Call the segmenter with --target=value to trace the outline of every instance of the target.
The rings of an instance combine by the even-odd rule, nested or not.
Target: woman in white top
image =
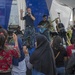
[[[13,64],[12,71],[12,75],[26,75],[26,68],[25,55],[23,51],[22,40],[22,39],[18,37],[18,43],[20,51],[21,57],[18,59],[17,59],[13,57]]]

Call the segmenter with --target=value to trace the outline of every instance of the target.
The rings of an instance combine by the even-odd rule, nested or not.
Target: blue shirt
[[[11,63],[15,66],[18,66],[19,64],[19,62],[23,61],[25,57],[25,55],[23,51],[22,42],[22,40],[19,36],[18,38],[18,44],[20,52],[21,57],[19,58],[17,58],[13,57],[13,62]]]

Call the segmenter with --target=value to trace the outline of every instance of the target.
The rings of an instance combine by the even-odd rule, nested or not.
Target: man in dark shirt
[[[23,10],[21,9],[20,11],[21,15],[20,19],[21,17],[21,20],[26,20],[26,26],[24,34],[24,44],[23,42],[24,46],[28,47],[32,47],[30,48],[34,47],[35,41],[35,31],[34,24],[35,18],[33,14],[32,13],[30,8],[27,8],[26,11],[27,11],[25,16],[23,18]]]
[[[30,26],[34,26],[35,17],[34,16],[32,13],[30,8],[25,9],[27,10],[26,14],[23,18],[23,10],[22,9],[20,10],[21,14],[21,18],[20,16],[21,20],[26,20],[26,27]]]
[[[50,42],[50,33],[49,35],[50,31],[49,33],[50,24],[48,20],[47,19],[47,15],[43,15],[43,20],[38,24],[39,30],[39,32],[45,36],[46,36],[46,37]]]
[[[64,40],[66,44],[67,45],[68,45],[67,40],[67,38],[65,28],[63,24],[64,23],[59,23],[57,18],[55,22],[56,22],[56,28],[59,35],[63,40],[64,38]]]

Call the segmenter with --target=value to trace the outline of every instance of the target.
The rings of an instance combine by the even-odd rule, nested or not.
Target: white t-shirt
[[[12,71],[17,72],[26,72],[27,68],[26,70],[26,65],[25,58],[23,61],[19,62],[19,66],[14,66],[13,64],[12,69]]]

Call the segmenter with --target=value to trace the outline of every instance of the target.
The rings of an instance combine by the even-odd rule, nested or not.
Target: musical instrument
[[[49,31],[55,32],[55,29],[53,25],[51,24],[54,22],[58,19],[60,18],[58,17],[53,20],[52,21],[50,17],[49,16],[48,20],[50,24],[49,29]]]
[[[67,39],[66,43],[67,41],[67,45],[71,45],[70,39],[67,34],[66,32],[66,37]],[[65,27],[60,28],[57,26],[58,30],[58,32],[66,30],[63,28]],[[60,14],[58,11],[59,21],[59,23],[61,23]]]
[[[48,28],[49,30],[48,23],[46,23],[37,27],[39,27],[39,29],[40,33],[44,33]],[[57,19],[59,19],[59,17],[55,18],[53,21],[49,21],[50,25],[56,20]],[[52,26],[50,26],[50,27],[51,27]],[[51,29],[50,28],[50,30],[51,30]]]
[[[56,18],[52,21],[50,21],[50,25],[51,24],[57,20],[58,19],[60,18],[58,17]]]
[[[58,15],[59,19],[58,17],[59,21],[57,25],[57,30],[58,32],[62,32],[66,30],[65,29],[62,23],[61,22],[60,16],[60,12],[58,12]]]
[[[67,34],[66,33],[67,39],[67,44],[70,45],[71,45],[71,42]]]
[[[47,24],[49,23],[45,23],[45,24],[38,26],[39,28],[40,33],[44,33],[47,29]]]
[[[68,45],[71,45],[71,40],[70,42],[72,35],[72,30],[69,30],[69,28],[66,34],[67,38],[67,41]]]

